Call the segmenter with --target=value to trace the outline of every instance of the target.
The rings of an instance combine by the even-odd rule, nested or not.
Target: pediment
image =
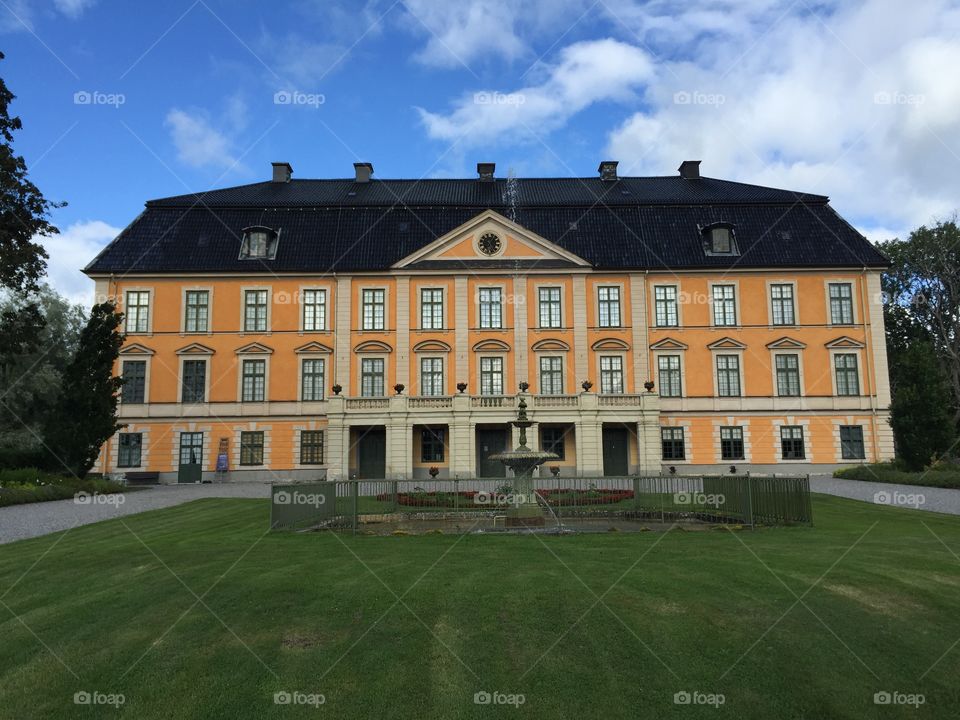
[[[500,261],[559,261],[576,266],[591,267],[587,261],[501,215],[493,210],[487,210],[396,263],[392,268],[402,268],[426,261],[433,261],[462,263]],[[488,234],[495,235],[501,245],[495,253],[487,254],[478,249],[478,240]]]
[[[475,352],[508,352],[510,349],[510,345],[506,342],[494,339],[489,339],[478,342],[474,345],[472,349]]]
[[[137,343],[133,343],[125,346],[119,351],[119,355],[138,355],[151,356],[155,354],[155,351],[144,345]]]
[[[725,337],[707,345],[708,349],[715,350],[744,350],[747,346],[741,342],[731,337]]]
[[[598,340],[591,345],[591,350],[630,350],[630,345],[626,342],[617,338],[605,338]]]
[[[177,355],[214,355],[215,350],[199,343],[191,343],[175,351]]]
[[[864,348],[865,344],[862,342],[848,336],[842,336],[828,342],[824,346],[830,349],[841,348]]]
[[[442,352],[444,353],[451,352],[451,348],[448,344],[438,340],[425,340],[414,345],[412,349],[415,353],[428,353]]]
[[[331,348],[316,341],[312,341],[299,347],[295,348],[294,352],[300,354],[316,354],[320,353],[327,354],[331,354],[335,351]]]
[[[273,349],[261,343],[253,342],[245,345],[235,350],[235,354],[273,354]]]
[[[788,337],[783,337],[765,345],[769,349],[806,349],[806,344],[798,340]]]
[[[354,347],[353,352],[356,353],[374,353],[378,354],[387,353],[392,353],[393,349],[389,344],[379,341],[372,340],[363,342]]]
[[[559,339],[551,338],[546,338],[535,343],[531,346],[533,351],[553,351],[566,352],[570,350],[569,344]]]
[[[667,337],[649,346],[649,350],[674,350],[679,351],[688,349],[688,345],[673,338]]]

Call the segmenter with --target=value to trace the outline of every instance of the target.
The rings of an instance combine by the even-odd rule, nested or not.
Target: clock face
[[[480,237],[478,241],[478,249],[484,254],[490,256],[496,255],[500,250],[502,246],[502,242],[498,236],[492,233],[487,233]]]

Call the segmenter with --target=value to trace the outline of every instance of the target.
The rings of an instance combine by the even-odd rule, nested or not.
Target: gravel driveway
[[[836,478],[825,475],[815,475],[810,478],[811,491],[853,499],[924,511],[960,515],[960,490],[941,488],[869,482]]]
[[[117,496],[111,495],[97,496],[97,503],[78,504],[73,499],[17,505],[0,508],[0,544],[43,535],[109,519],[172,506],[203,498],[219,497],[232,498],[270,498],[270,485],[266,483],[245,482],[241,483],[173,485],[159,485]]]

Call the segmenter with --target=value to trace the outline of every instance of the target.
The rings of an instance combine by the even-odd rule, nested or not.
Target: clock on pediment
[[[497,255],[501,250],[503,246],[502,241],[495,233],[490,232],[482,235],[477,242],[477,248],[483,255],[492,256]]]

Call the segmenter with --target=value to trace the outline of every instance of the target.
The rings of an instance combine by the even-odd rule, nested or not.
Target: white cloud
[[[228,169],[235,167],[237,163],[232,151],[232,142],[223,134],[211,126],[207,120],[199,114],[192,115],[182,110],[172,109],[166,117],[165,124],[169,129],[172,141],[176,149],[178,160],[187,165],[198,168],[209,167]]]
[[[54,0],[54,4],[57,10],[71,18],[77,18],[87,9],[95,4],[96,0]]]
[[[570,117],[594,103],[611,100],[624,101],[634,98],[634,88],[650,81],[653,74],[653,63],[643,49],[611,39],[575,43],[562,51],[559,63],[546,69],[543,81],[511,92],[480,91],[461,98],[452,112],[446,115],[418,109],[431,138],[453,141],[465,136],[462,143],[471,144],[514,138],[529,138],[533,132],[540,133],[564,125]]]
[[[89,307],[94,300],[94,282],[87,277],[81,271],[103,248],[121,232],[121,228],[114,227],[101,220],[75,222],[59,234],[39,239],[49,255],[47,275],[49,284],[58,292],[73,302]]]

